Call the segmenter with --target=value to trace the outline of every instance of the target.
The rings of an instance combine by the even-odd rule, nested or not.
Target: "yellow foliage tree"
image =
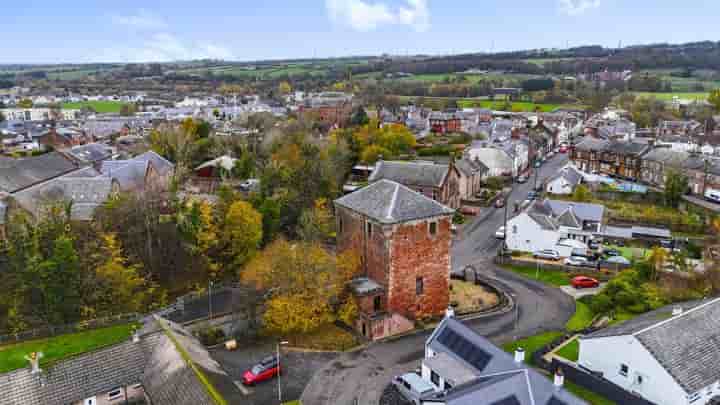
[[[270,299],[263,317],[264,322],[264,326],[269,333],[280,333],[284,334],[296,332],[308,332],[333,321],[332,312],[328,303],[320,300],[316,297],[306,294],[294,294],[290,295],[281,295]]]
[[[237,267],[241,266],[254,256],[262,240],[263,229],[262,226],[262,216],[248,202],[242,201],[236,201],[231,204],[225,217],[223,234],[225,241],[226,250],[233,264]]]
[[[220,266],[213,258],[218,246],[220,242],[219,235],[219,228],[213,213],[213,208],[208,202],[204,201],[199,203],[198,212],[199,210],[199,225],[195,236],[196,242],[195,251],[206,259],[208,266],[208,271],[212,279],[217,277],[220,270]]]
[[[300,218],[300,223],[298,229],[298,234],[303,241],[314,242],[324,242],[335,237],[335,223],[333,215],[329,208],[327,199],[322,198],[315,201],[313,208],[305,210]]]
[[[139,266],[129,264],[128,259],[124,257],[120,243],[114,234],[102,234],[103,254],[107,256],[107,260],[96,269],[97,288],[101,290],[97,295],[100,299],[100,308],[96,308],[96,312],[128,313],[141,311],[154,289],[139,273]]]
[[[292,90],[292,86],[286,81],[282,81],[278,86],[278,90],[280,94],[285,95],[289,94]]]

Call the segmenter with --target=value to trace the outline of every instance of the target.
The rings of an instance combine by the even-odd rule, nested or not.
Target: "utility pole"
[[[209,313],[209,320],[212,320],[212,294],[213,280],[209,281],[208,295]]]
[[[280,346],[282,345],[286,345],[290,342],[284,341],[278,341],[277,345],[276,346],[276,350],[278,370],[278,400],[280,405],[282,405],[282,392],[281,379],[282,369],[280,361]]]

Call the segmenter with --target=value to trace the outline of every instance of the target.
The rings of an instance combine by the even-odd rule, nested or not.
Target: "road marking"
[[[244,386],[241,382],[237,381],[233,381],[233,382],[236,386],[242,393],[243,395],[248,396],[252,394],[253,392],[254,391]]]

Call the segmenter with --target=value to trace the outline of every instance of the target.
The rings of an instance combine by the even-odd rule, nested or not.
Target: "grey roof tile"
[[[60,153],[56,152],[52,152],[38,156],[20,159],[3,160],[0,166],[0,191],[11,193],[67,173],[77,169],[77,165],[67,157]]]
[[[454,211],[438,202],[416,192],[401,184],[388,180],[380,180],[366,187],[335,200],[335,204],[350,209],[381,223],[392,224],[433,217],[453,215]]]
[[[449,169],[448,165],[430,163],[428,162],[406,162],[382,161],[376,163],[375,169],[369,179],[369,182],[374,182],[383,179],[394,181],[407,186],[430,187],[441,187],[447,176]]]

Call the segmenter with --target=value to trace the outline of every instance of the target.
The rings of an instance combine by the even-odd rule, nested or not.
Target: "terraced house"
[[[571,152],[571,158],[576,165],[584,172],[596,172],[600,174],[632,180],[637,180],[641,178],[642,162],[642,156],[650,150],[651,146],[644,143],[606,140],[589,137],[585,137],[585,139],[576,145]]]

